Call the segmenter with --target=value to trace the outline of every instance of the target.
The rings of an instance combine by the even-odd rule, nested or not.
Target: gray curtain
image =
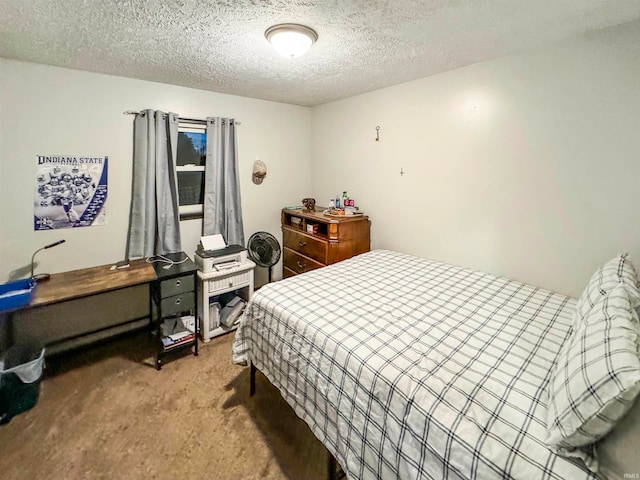
[[[134,148],[132,194],[129,230],[126,258],[136,258],[181,251],[178,205],[176,164],[178,129],[178,114],[149,110],[137,113],[134,122]]]
[[[228,245],[236,244],[244,245],[244,239],[238,169],[237,164],[237,150],[235,124],[234,119],[214,117],[207,117],[207,152],[205,172],[205,193],[204,197],[203,230],[203,235],[222,234]]]

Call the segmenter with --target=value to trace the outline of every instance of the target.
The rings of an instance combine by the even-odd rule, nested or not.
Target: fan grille
[[[266,232],[257,232],[250,237],[247,245],[247,249],[251,260],[260,266],[269,268],[274,265],[279,261],[281,253],[280,245],[274,236]]]

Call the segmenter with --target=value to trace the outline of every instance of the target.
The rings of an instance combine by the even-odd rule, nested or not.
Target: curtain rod
[[[180,121],[198,123],[206,123],[206,119],[197,119],[181,117],[177,117]],[[142,113],[138,111],[126,110],[128,111],[123,112],[123,114],[128,115],[136,115]],[[241,125],[241,122],[237,121],[233,122],[237,125]]]

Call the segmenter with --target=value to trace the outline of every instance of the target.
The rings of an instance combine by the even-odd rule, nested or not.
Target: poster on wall
[[[107,172],[108,156],[96,157],[53,155],[37,155],[37,167],[34,206],[34,230],[48,230],[102,225],[106,224],[105,202],[107,197]]]

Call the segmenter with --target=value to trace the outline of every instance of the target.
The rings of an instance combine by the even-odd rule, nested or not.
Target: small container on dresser
[[[321,211],[310,212],[299,209],[292,209],[284,208],[281,215],[283,238],[283,279],[340,261],[370,250],[370,225],[369,218],[364,215],[347,215],[339,217],[326,215]]]

